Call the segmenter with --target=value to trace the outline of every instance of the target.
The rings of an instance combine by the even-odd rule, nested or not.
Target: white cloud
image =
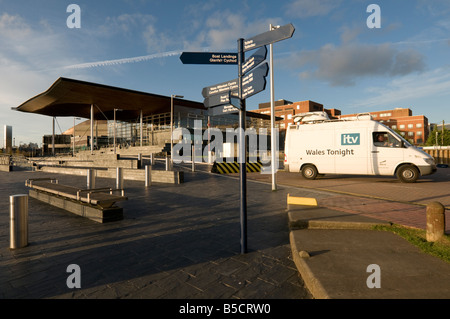
[[[328,15],[328,14],[340,5],[341,1],[337,0],[296,0],[286,6],[286,14],[293,17],[304,18],[322,16]]]
[[[423,56],[419,52],[412,50],[398,50],[394,48],[389,44],[374,45],[350,43],[339,46],[331,44],[324,45],[319,50],[303,51],[294,54],[287,58],[283,59],[282,64],[291,69],[305,69],[302,71],[299,70],[301,78],[313,78],[327,82],[333,86],[351,86],[355,85],[357,80],[367,77],[380,76],[390,76],[390,77],[409,74],[415,72],[421,72],[424,68]]]
[[[32,30],[28,24],[24,20],[24,19],[17,15],[10,15],[7,13],[3,13],[0,17],[0,36],[12,39],[16,38],[22,38],[28,36]]]
[[[366,91],[370,97],[366,98],[363,100],[358,100],[352,103],[353,106],[370,107],[385,105],[396,105],[406,101],[412,101],[423,98],[429,98],[437,96],[444,96],[450,94],[450,67],[442,67],[429,71],[425,72],[419,75],[413,74],[397,79],[392,80],[384,86],[372,87],[367,88]]]
[[[252,21],[248,21],[245,14],[239,14],[231,12],[217,12],[211,15],[206,21],[205,26],[207,30],[203,38],[204,42],[202,46],[207,46],[216,49],[220,49],[231,48],[236,50],[237,46],[237,40],[240,38],[245,38],[259,34],[269,30],[269,25],[272,24],[274,25],[281,24],[281,19],[275,18],[269,18]]]
[[[46,125],[44,117],[30,114],[20,113],[11,110],[12,107],[16,107],[30,98],[44,91],[59,77],[64,75],[58,67],[65,65],[73,64],[74,60],[69,39],[62,33],[53,32],[47,23],[40,21],[33,24],[20,16],[3,13],[0,17],[0,43],[2,44],[0,52],[0,126],[7,125],[13,125],[13,133],[17,141],[27,142],[31,139],[35,142],[40,142],[43,134],[50,131]]]

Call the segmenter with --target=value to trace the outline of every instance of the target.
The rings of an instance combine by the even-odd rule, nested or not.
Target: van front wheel
[[[407,183],[411,183],[416,182],[416,181],[419,177],[419,172],[417,168],[411,165],[406,165],[401,167],[400,167],[397,172],[397,178],[402,182]]]
[[[304,178],[306,179],[313,180],[317,178],[318,174],[317,168],[313,165],[305,165],[302,169],[301,173]]]

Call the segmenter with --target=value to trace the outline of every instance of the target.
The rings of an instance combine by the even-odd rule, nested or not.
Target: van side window
[[[398,148],[401,147],[401,142],[398,140],[393,136],[387,132],[374,132],[373,135],[373,142],[375,146],[380,147],[394,147]]]

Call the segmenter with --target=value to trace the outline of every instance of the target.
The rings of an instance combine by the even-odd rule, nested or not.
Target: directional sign
[[[244,46],[243,50],[244,52],[255,49],[259,47],[280,41],[286,39],[291,38],[295,30],[294,26],[291,23],[273,30],[262,33],[249,39],[244,40]]]
[[[244,77],[242,83],[243,87],[242,94],[242,98],[244,99],[254,95],[264,90],[266,85],[266,77],[268,73],[268,63],[264,63],[256,68],[250,73]]]
[[[205,107],[212,107],[230,103],[229,92],[236,96],[238,93],[238,79],[222,83],[214,86],[204,88],[202,91],[203,96],[205,97],[204,102]],[[266,85],[265,77],[267,76],[269,67],[268,68],[268,63],[264,63],[242,78],[242,98],[244,99],[254,95],[264,90]]]
[[[267,55],[267,48],[268,47],[264,46],[258,50],[250,57],[245,61],[242,67],[242,71],[244,74],[257,66],[266,59]]]
[[[230,91],[238,91],[239,83],[238,79],[233,80],[221,83],[211,86],[203,88],[202,93],[203,97],[205,98],[209,96],[218,94],[222,94],[226,93]]]
[[[180,57],[183,64],[208,64],[231,65],[238,65],[238,57],[237,53],[229,53],[199,52],[183,52]]]
[[[235,114],[239,112],[239,109],[238,109],[232,105],[228,104],[227,104],[216,107],[210,108],[208,111],[208,115],[212,116],[216,116],[228,114]]]
[[[229,98],[230,104],[236,108],[238,110],[242,109],[241,108],[241,102],[240,104],[241,100],[236,96],[231,94],[233,93],[231,92],[229,92]]]
[[[244,99],[245,99],[254,95],[265,90],[266,84],[266,79],[264,78],[258,78],[250,85],[244,86],[243,93],[242,92],[243,98]]]
[[[230,100],[229,99],[229,92],[225,92],[227,93],[213,95],[205,98],[203,104],[204,102],[205,107],[209,108],[212,107],[227,104],[229,104]]]

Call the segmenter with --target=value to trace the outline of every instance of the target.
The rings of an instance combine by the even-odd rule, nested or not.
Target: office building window
[[[416,128],[422,128],[422,123],[418,123],[417,125],[416,123]]]
[[[414,132],[408,132],[408,136],[410,137],[414,136]]]
[[[415,126],[412,124],[408,124],[408,128],[411,129]]]
[[[397,129],[397,125],[392,125],[392,129],[395,129],[393,130]]]
[[[405,125],[403,124],[402,124],[398,127],[401,129],[405,129]]]
[[[418,131],[416,132],[417,136],[422,136],[422,131]]]

